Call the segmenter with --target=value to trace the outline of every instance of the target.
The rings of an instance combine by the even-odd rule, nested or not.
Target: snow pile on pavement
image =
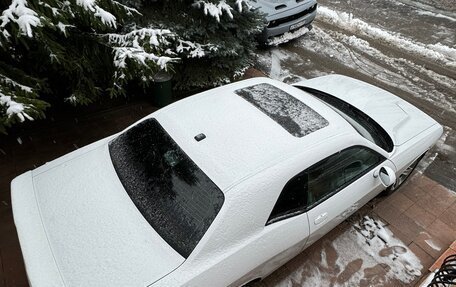
[[[350,32],[373,38],[411,53],[436,61],[440,62],[450,67],[456,67],[456,49],[443,45],[439,43],[430,45],[423,44],[406,38],[399,34],[386,31],[380,28],[374,27],[363,21],[354,17],[353,14],[344,12],[337,12],[325,6],[319,6],[319,20],[335,25]]]
[[[308,33],[309,29],[307,27],[303,27],[291,32],[287,32],[282,35],[275,37],[271,38],[273,39],[268,40],[266,44],[270,46],[275,46],[288,42],[292,40],[300,37]]]
[[[456,22],[456,18],[455,18],[441,14],[442,13],[437,13],[429,11],[421,10],[417,10],[416,13],[420,15],[435,17],[440,18],[446,19],[451,21]]]
[[[285,287],[297,285],[302,286],[357,286],[361,285],[374,287],[378,287],[393,283],[403,283],[408,284],[421,275],[422,266],[419,260],[401,241],[394,237],[391,231],[381,222],[365,215],[361,221],[355,224],[344,233],[339,236],[331,243],[324,243],[319,261],[307,260],[288,277],[282,280],[278,285]]]

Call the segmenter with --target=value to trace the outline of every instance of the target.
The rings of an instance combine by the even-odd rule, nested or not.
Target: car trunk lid
[[[106,144],[50,169],[43,169],[33,174],[33,179],[36,199],[43,227],[60,273],[67,286],[85,286],[89,283],[93,286],[146,286],[166,276],[186,260],[170,247],[145,220],[127,194],[118,178],[110,160],[108,148]]]

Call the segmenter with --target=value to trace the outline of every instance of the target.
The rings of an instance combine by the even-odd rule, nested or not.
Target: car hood
[[[389,134],[393,141],[394,145],[401,145],[425,130],[437,123],[436,121],[420,110],[409,103],[394,95],[382,89],[364,82],[348,77],[340,75],[328,75],[298,82],[294,85],[315,89],[326,93],[336,97],[354,106],[366,114],[374,120]]]
[[[154,230],[142,216],[125,191],[115,172],[110,159],[107,143],[80,154],[67,156],[68,159],[56,165],[52,163],[32,172],[32,177],[37,208],[49,246],[42,248],[50,250],[63,281],[68,286],[146,286],[164,277],[186,260],[170,247]],[[26,227],[23,222],[30,219],[21,218],[21,212],[15,213],[15,221],[19,222],[18,229],[22,245],[34,240],[33,235],[28,236]],[[24,191],[12,189],[14,210],[20,210],[22,204],[27,205],[26,197],[14,196]],[[32,283],[35,278],[30,278]]]

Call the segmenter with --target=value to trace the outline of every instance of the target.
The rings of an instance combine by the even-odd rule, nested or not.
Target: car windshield
[[[211,224],[224,203],[224,196],[222,192],[210,179],[183,151],[164,129],[156,119],[147,119],[120,135],[109,143],[109,150],[115,170],[126,191],[143,216],[161,237],[172,247],[185,258],[192,252]]]
[[[297,87],[313,95],[328,105],[352,125],[359,134],[388,152],[392,151],[394,146],[392,140],[385,130],[377,123],[375,121],[360,110],[344,101],[338,98],[318,90],[306,87]]]

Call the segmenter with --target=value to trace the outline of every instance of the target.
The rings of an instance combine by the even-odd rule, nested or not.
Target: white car
[[[155,112],[120,133],[91,144],[17,177],[12,182],[12,200],[14,217],[30,283],[32,287],[76,286],[242,286],[263,278],[309,246],[386,188],[395,189],[410,172],[416,162],[441,136],[442,128],[437,122],[410,104],[383,90],[360,81],[340,75],[330,75],[300,82],[292,86],[267,78],[255,78],[213,89],[180,101]]]

